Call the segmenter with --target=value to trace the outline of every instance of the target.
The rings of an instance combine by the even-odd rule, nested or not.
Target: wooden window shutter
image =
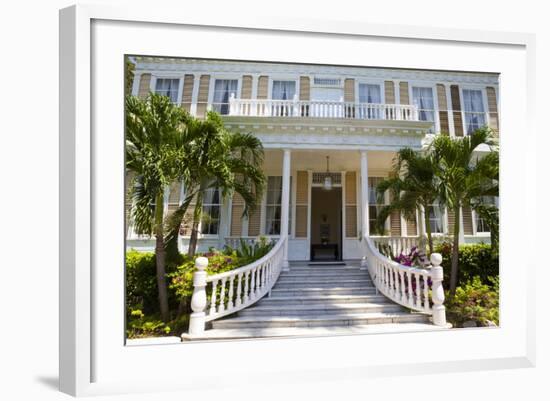
[[[309,101],[310,99],[310,78],[306,76],[301,76],[300,79],[300,100]]]
[[[449,235],[450,234],[454,233],[455,215],[454,210],[447,208],[447,214],[448,230],[447,230]]]
[[[186,111],[190,111],[192,100],[192,96],[194,84],[194,75],[190,74],[186,74],[184,77],[183,89],[182,98],[182,106]]]
[[[346,172],[345,177],[345,210],[346,214],[345,223],[346,225],[345,229],[346,237],[351,238],[356,238],[358,234],[357,225],[357,199],[356,176],[356,172]]]
[[[410,104],[409,95],[409,89],[408,82],[400,82],[399,84],[400,104],[405,105],[406,105]]]
[[[385,103],[390,104],[395,104],[395,89],[394,82],[392,81],[386,81],[385,80],[384,85]]]
[[[495,88],[491,87],[486,87],[487,95],[489,117],[489,121],[488,123],[490,128],[494,129],[496,134],[498,135],[499,125],[498,107],[497,103],[496,94]]]
[[[447,100],[446,92],[444,84],[436,84],[439,113],[440,128],[441,134],[449,135],[449,120]]]
[[[471,206],[463,206],[462,209],[462,215],[463,223],[464,235],[473,235],[473,230],[472,211],[470,207]]]
[[[355,102],[355,80],[351,78],[346,78],[344,81],[344,101],[347,102]]]
[[[401,236],[401,213],[398,211],[393,211],[390,215],[390,232],[392,236]],[[389,175],[390,178],[394,177],[397,175],[393,172],[392,171]],[[390,202],[393,202],[394,198],[392,194],[390,192]],[[382,179],[378,179],[376,185],[378,185],[382,180]]]
[[[268,95],[268,88],[269,80],[268,76],[259,76],[258,81],[257,98],[260,99],[267,99]]]
[[[252,93],[252,76],[250,75],[244,75],[242,78],[241,98],[244,99],[251,99]]]
[[[234,193],[233,197],[231,215],[231,223],[230,236],[242,236],[242,217],[244,210],[244,199],[238,193]]]
[[[204,117],[206,113],[207,108],[209,91],[210,81],[210,75],[201,75],[199,82],[199,87],[198,96],[197,103],[198,101],[197,108],[197,117]]]
[[[152,74],[146,73],[142,74],[141,74],[138,92],[138,97],[143,98],[141,99],[146,98],[150,91],[151,75]]]
[[[307,237],[307,220],[309,196],[309,177],[307,171],[298,171],[296,179],[296,210],[295,233],[295,238],[303,238]]]
[[[458,85],[451,85],[450,90],[451,88],[451,99],[453,114],[453,119],[455,131],[455,136],[463,136],[464,134],[461,109],[459,88]]]

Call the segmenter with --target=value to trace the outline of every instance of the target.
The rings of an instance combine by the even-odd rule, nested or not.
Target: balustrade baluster
[[[218,312],[223,312],[225,309],[225,294],[226,278],[223,278],[221,282],[220,295],[220,299],[219,303]]]
[[[429,292],[428,283],[428,275],[426,274],[423,276],[424,280],[424,309],[428,312],[430,308],[428,290]]]
[[[212,282],[212,291],[211,298],[210,311],[210,315],[212,315],[216,313],[216,293],[218,280],[216,280]]]
[[[412,282],[413,274],[409,271],[407,271],[408,291],[408,302],[409,306],[414,307],[414,302],[412,286]]]
[[[242,283],[243,273],[239,273],[238,277],[237,278],[237,284],[236,299],[235,304],[237,307],[241,305],[242,303],[242,292],[241,294],[242,288]]]
[[[247,270],[245,274],[244,285],[244,290],[243,303],[247,303],[249,300],[250,299],[249,294],[249,282],[250,272],[248,271]]]
[[[401,298],[400,298],[402,303],[406,303],[407,297],[406,292],[406,288],[404,278],[404,273],[401,269],[399,272],[400,279],[401,293]]]
[[[422,305],[421,300],[421,296],[420,277],[420,273],[416,272],[418,273],[415,273],[415,282],[416,302],[416,306],[417,308],[421,308]]]
[[[257,298],[259,296],[260,292],[260,268],[258,267],[256,267],[256,274],[255,293],[255,298]]]
[[[233,281],[234,283],[235,276],[230,276],[229,279],[229,285],[228,298],[228,302],[227,309],[232,309],[234,305],[233,299],[234,295],[234,286]]]

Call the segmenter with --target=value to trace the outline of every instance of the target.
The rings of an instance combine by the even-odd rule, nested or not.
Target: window
[[[470,134],[474,131],[486,125],[485,116],[485,110],[483,101],[482,90],[463,89],[464,116],[467,134]]]
[[[229,114],[229,100],[232,94],[236,96],[238,87],[238,80],[220,79],[216,79],[215,84],[214,91],[213,102],[212,106],[214,110],[223,115]]]
[[[438,204],[434,204],[429,206],[429,211],[428,209],[429,216],[429,220],[430,228],[432,233],[444,233],[443,223],[444,211],[443,207]]]
[[[475,213],[476,219],[476,233],[486,233],[490,232],[490,230],[488,224],[477,214],[479,213]],[[482,203],[486,205],[496,206],[496,201],[495,197],[489,196],[486,196],[482,197]]]
[[[155,93],[169,97],[172,103],[177,103],[178,99],[179,87],[179,79],[175,79],[157,78],[156,83]]]
[[[273,81],[272,94],[272,99],[277,100],[282,100],[284,101],[293,100],[296,93],[296,81],[279,81]],[[293,105],[289,103],[282,103],[277,104],[276,102],[272,107],[272,115],[277,116],[287,116],[292,115]]]
[[[359,84],[359,103],[378,104],[382,103],[381,93],[381,89],[380,85],[376,84]],[[382,119],[382,109],[375,107],[365,107],[367,108],[359,107],[359,118],[368,119]]]
[[[376,227],[376,222],[381,209],[384,207],[384,203],[378,203],[376,187],[383,179],[382,177],[368,177],[369,205],[369,232],[374,235],[378,234],[383,235],[383,232],[377,232]]]
[[[280,235],[281,227],[281,213],[282,191],[282,176],[269,176],[268,179],[266,194],[266,220],[265,231],[266,235]],[[291,229],[290,218],[291,220],[290,203],[291,196],[289,196],[289,235]],[[291,184],[289,188],[293,188]]]
[[[203,198],[203,213],[201,221],[201,234],[210,234],[217,235],[219,229],[220,211],[221,201],[220,196],[220,192],[218,188],[210,188],[205,191]]]
[[[419,116],[419,120],[424,121],[435,121],[435,109],[434,104],[433,91],[431,87],[413,87],[412,90],[413,105],[417,107]]]

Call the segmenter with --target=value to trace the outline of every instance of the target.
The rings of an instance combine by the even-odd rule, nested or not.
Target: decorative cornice
[[[355,67],[275,63],[224,61],[168,58],[136,57],[136,72],[150,72],[161,75],[192,73],[197,74],[207,73],[214,74],[261,74],[265,75],[290,74],[313,76],[317,75],[325,77],[343,77],[361,79],[373,79],[419,81],[438,83],[455,83],[478,84],[498,86],[498,74],[490,73],[450,71],[413,70],[372,67]]]

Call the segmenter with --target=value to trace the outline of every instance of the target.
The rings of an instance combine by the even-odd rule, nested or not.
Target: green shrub
[[[449,298],[447,293],[447,298],[445,302],[447,316],[447,320],[455,327],[462,327],[465,321],[474,321],[479,326],[486,326],[489,321],[499,325],[499,281],[498,277],[487,279],[492,284],[484,284],[479,277],[475,277],[463,285],[457,288],[454,298]]]
[[[160,320],[154,318],[146,317],[140,309],[134,309],[130,311],[127,327],[127,338],[135,338],[167,335],[171,333],[171,328]]]
[[[458,276],[458,287],[470,281],[475,277],[479,277],[482,283],[491,285],[491,278],[499,276],[499,260],[498,255],[494,254],[489,244],[465,244],[459,246],[459,256],[458,265],[459,269]],[[442,254],[443,259],[442,264],[444,271],[444,287],[449,288],[451,265],[451,256],[452,244],[447,241],[436,246],[434,251]]]
[[[141,252],[134,250],[130,250],[126,252],[126,306],[128,311],[134,309],[142,310],[146,313],[151,313],[158,310],[158,292],[156,280],[156,266],[154,253],[150,252]]]

